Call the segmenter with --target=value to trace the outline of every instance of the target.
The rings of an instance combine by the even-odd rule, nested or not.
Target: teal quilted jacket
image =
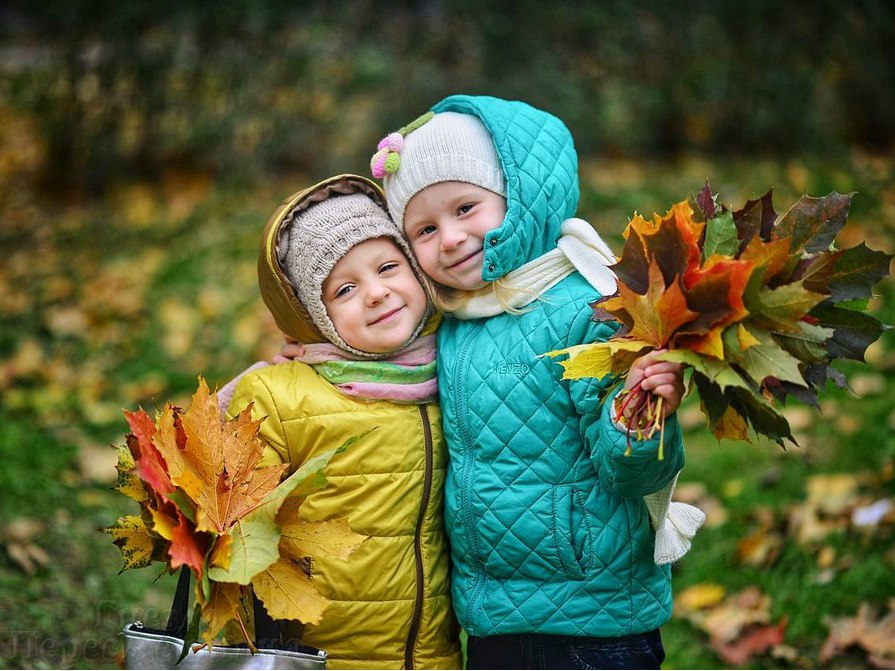
[[[450,454],[446,488],[446,520],[452,547],[452,589],[457,618],[468,633],[478,636],[528,632],[590,636],[618,636],[652,630],[669,619],[671,608],[670,568],[653,563],[654,536],[642,496],[663,488],[684,464],[683,447],[676,419],[668,421],[664,461],[657,460],[657,440],[634,443],[632,453],[625,457],[626,441],[598,400],[599,380],[563,381],[558,363],[538,355],[560,348],[610,337],[612,327],[593,322],[588,304],[600,296],[577,272],[552,288],[525,313],[464,321],[448,316],[438,331],[438,366],[444,427]],[[577,158],[570,134],[560,120],[525,104],[482,97],[452,96],[438,103],[432,110],[468,113],[480,117],[493,136],[507,180],[507,217],[491,235],[497,242],[487,246],[482,277],[493,280],[556,247],[561,221],[574,215],[578,200]]]

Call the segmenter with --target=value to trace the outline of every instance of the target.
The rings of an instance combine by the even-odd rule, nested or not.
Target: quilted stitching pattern
[[[624,457],[626,440],[598,405],[598,381],[560,382],[561,367],[540,354],[575,343],[606,339],[612,330],[591,321],[589,303],[598,297],[580,276],[573,275],[556,286],[521,316],[504,315],[468,322],[447,318],[439,331],[439,370],[444,428],[451,454],[445,492],[454,563],[452,589],[459,621],[471,634],[480,636],[527,631],[561,634],[613,636],[656,628],[670,617],[670,568],[653,564],[653,535],[641,496],[664,485],[684,463],[680,434],[673,421],[668,426],[664,463],[656,460],[656,440],[637,444],[631,457]],[[499,243],[486,249],[484,278],[494,279],[555,247],[561,221],[573,215],[578,202],[577,159],[569,133],[559,120],[524,104],[454,95],[433,108],[477,114],[491,131],[507,176],[508,215],[494,234]]]

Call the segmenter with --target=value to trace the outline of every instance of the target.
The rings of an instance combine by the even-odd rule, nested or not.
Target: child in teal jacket
[[[446,520],[452,547],[452,592],[457,617],[469,636],[469,668],[659,668],[664,656],[658,629],[671,615],[670,563],[685,552],[702,516],[697,510],[670,503],[670,491],[685,460],[680,430],[674,415],[683,394],[681,367],[646,356],[634,363],[626,383],[629,388],[642,380],[643,388],[664,398],[668,415],[663,460],[657,458],[658,440],[635,441],[628,456],[625,429],[611,402],[599,403],[602,380],[561,381],[561,367],[545,352],[611,337],[613,327],[593,321],[590,303],[615,291],[612,253],[586,222],[572,218],[578,206],[577,157],[570,133],[558,118],[524,104],[485,97],[452,96],[435,105],[430,113],[382,141],[372,163],[374,176],[383,177],[390,215],[403,230],[446,316],[438,332],[438,371],[443,422],[450,455],[445,492]]]

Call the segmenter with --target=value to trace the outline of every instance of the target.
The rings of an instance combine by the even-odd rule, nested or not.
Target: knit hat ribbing
[[[404,137],[399,156],[400,162],[396,171],[385,176],[383,184],[390,213],[399,229],[403,230],[405,208],[414,195],[428,186],[445,181],[460,181],[481,187],[505,197],[506,191],[504,174],[491,136],[480,120],[472,115],[449,112],[437,114]]]
[[[332,196],[297,213],[282,226],[277,243],[277,255],[280,266],[312,320],[329,342],[354,354],[371,358],[380,358],[384,355],[361,351],[349,346],[337,332],[325,308],[322,297],[323,283],[339,260],[354,246],[367,240],[383,237],[393,240],[411,263],[417,278],[422,278],[408,245],[384,210],[366,195],[356,193],[348,195]],[[427,311],[410,340],[418,335],[429,315]]]

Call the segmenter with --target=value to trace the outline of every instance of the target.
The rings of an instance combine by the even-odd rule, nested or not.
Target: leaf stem
[[[244,622],[238,610],[236,612],[236,619],[247,644],[248,647],[252,654],[257,653],[257,649],[248,633]]]

